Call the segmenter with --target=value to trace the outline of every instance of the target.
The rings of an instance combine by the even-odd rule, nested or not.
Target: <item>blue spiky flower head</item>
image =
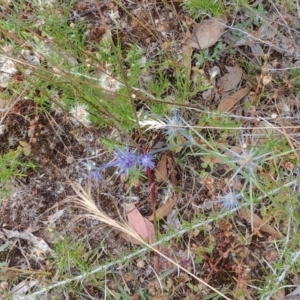
[[[137,154],[138,149],[130,149],[127,143],[124,150],[119,149],[121,148],[115,147],[115,156],[114,160],[100,167],[96,167],[90,164],[86,166],[90,169],[90,177],[96,180],[102,179],[100,172],[108,168],[113,167],[118,168],[117,177],[124,173],[128,176],[130,171],[135,171],[139,166],[145,170],[149,169],[152,170],[155,168],[154,156],[151,154],[146,152],[142,154]]]
[[[229,192],[222,196],[219,196],[219,200],[216,202],[219,202],[224,209],[224,210],[229,211],[236,208],[240,208],[239,200],[243,197],[242,196],[240,193],[236,193],[236,192],[230,189],[229,188]]]
[[[228,162],[235,164],[237,167],[236,171],[232,177],[232,180],[239,172],[243,171],[247,174],[249,174],[251,178],[256,178],[256,170],[259,166],[259,165],[263,163],[265,157],[272,153],[270,152],[264,152],[262,153],[257,147],[253,146],[249,149],[247,149],[247,146],[244,140],[244,136],[242,134],[240,141],[241,153],[236,152],[231,149],[226,149],[234,158]]]
[[[166,123],[165,132],[166,135],[172,137],[176,136],[182,132],[183,130],[184,132],[184,125],[177,111],[176,110],[173,114],[172,118],[170,118],[167,116],[165,116]]]
[[[117,176],[119,176],[123,173],[125,173],[128,177],[129,170],[132,170],[136,168],[138,161],[138,156],[136,153],[137,149],[135,149],[132,151],[131,152],[128,145],[126,145],[126,147],[125,151],[123,151],[120,149],[116,147],[116,153],[118,157],[117,158],[114,162],[114,165],[118,167],[119,169]]]
[[[154,156],[150,154],[146,153],[145,153],[141,155],[140,154],[139,161],[140,166],[146,170],[147,170],[147,168],[151,169],[152,171],[155,167]]]
[[[97,183],[98,183],[103,180],[101,173],[101,169],[95,165],[97,164],[96,163],[90,160],[87,160],[87,161],[83,163],[85,169],[87,170],[88,174],[88,178],[90,178]]]
[[[115,167],[119,168],[117,175],[118,176],[119,176],[123,173],[125,173],[128,177],[128,174],[130,170],[134,170],[139,162],[139,155],[136,154],[137,149],[131,150],[133,151],[130,150],[128,145],[126,145],[126,147],[124,151],[117,147],[115,149],[116,159],[113,161],[102,166],[101,169],[106,169],[110,167]]]
[[[182,136],[189,141],[193,141],[193,139],[188,133],[185,127],[186,127],[184,123],[185,122],[182,117],[180,117],[179,113],[176,109],[173,114],[172,118],[165,116],[165,125],[164,132],[165,134],[168,138],[168,140],[171,140],[181,135]]]

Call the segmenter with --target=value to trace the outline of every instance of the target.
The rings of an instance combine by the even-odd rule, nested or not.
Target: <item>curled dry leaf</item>
[[[271,235],[275,238],[277,239],[281,239],[282,238],[279,232],[275,229],[269,225],[264,222],[259,216],[254,213],[253,214],[253,226],[257,228],[261,231],[265,232]],[[248,209],[246,208],[242,208],[241,211],[242,216],[246,221],[250,222],[251,220],[251,215]]]
[[[39,280],[30,280],[28,281],[27,279],[22,281],[21,282],[13,287],[9,292],[10,296],[12,296],[12,299],[19,299],[26,298],[26,293],[32,289],[34,287],[39,285]],[[2,297],[1,299],[3,299]],[[28,298],[28,295],[27,296]],[[24,295],[24,298],[23,297]],[[31,298],[32,300],[32,297]]]
[[[274,300],[272,299],[276,300],[274,299],[279,300],[293,300],[290,298],[285,297],[285,289],[283,288],[279,290],[273,295],[274,296],[270,299]],[[297,299],[296,297],[295,300]]]
[[[175,187],[178,185],[177,176],[176,178],[177,172],[175,169],[174,163],[174,159],[172,157],[168,157],[167,160],[170,171],[170,176],[171,182],[174,188]]]
[[[262,82],[264,86],[268,86],[272,81],[272,79],[273,79],[271,75],[267,75],[262,77]]]
[[[44,224],[48,224],[53,225],[64,213],[66,209],[65,207],[64,209],[56,211],[54,214],[48,215],[47,219],[48,220],[43,222]]]
[[[155,170],[155,178],[158,183],[165,182],[168,178],[168,172],[167,168],[168,158],[168,154],[166,153],[165,152],[162,156],[160,161],[159,161]]]
[[[183,228],[182,227],[181,223],[179,219],[177,210],[173,209],[172,209],[170,213],[167,216],[167,223],[169,227],[175,229],[175,230],[179,230]]]
[[[0,102],[0,107],[2,110],[3,111],[6,107],[7,109],[11,101],[10,100],[2,99],[1,97]]]
[[[216,193],[215,181],[213,177],[208,177],[203,180],[203,181],[206,187],[209,191],[209,193],[207,193],[211,196],[214,196]]]
[[[120,236],[126,241],[129,243],[131,243],[137,245],[142,245],[143,243],[139,240],[135,238],[134,238],[128,234],[124,233],[126,232],[121,232]]]
[[[299,286],[299,296],[300,294],[300,274],[295,274],[291,279],[292,284],[296,286]]]
[[[285,300],[296,300],[300,299],[300,285],[298,285],[295,290],[291,293],[287,295],[286,294]]]
[[[8,239],[13,238],[18,238],[23,239],[29,241],[32,245],[33,246],[31,250],[33,255],[37,258],[41,260],[43,260],[47,254],[52,253],[53,253],[53,251],[49,246],[42,238],[34,236],[31,232],[27,231],[18,231],[8,230],[3,228],[2,231]]]
[[[200,23],[196,24],[193,30],[192,35],[190,40],[190,44],[193,48],[200,49],[205,49],[210,47],[216,43],[217,42],[224,31],[225,26],[222,24],[226,24],[227,20],[226,17],[222,17],[222,18],[214,20],[205,20]]]
[[[184,40],[182,44],[183,63],[183,66],[186,68],[187,76],[188,74],[187,78],[190,78],[191,71],[191,67],[192,55],[193,51],[192,47],[189,42],[191,37],[191,34],[189,30],[187,30]]]
[[[257,37],[260,39],[272,39],[276,35],[278,31],[277,24],[275,23],[270,24],[268,23],[263,23],[259,28],[257,32]]]
[[[234,106],[237,103],[250,92],[250,87],[248,86],[245,87],[240,90],[227,97],[223,100],[221,102],[219,105],[217,110],[220,111],[227,112],[231,110]]]
[[[171,212],[173,208],[176,203],[177,197],[174,197],[169,199],[156,210],[156,216],[155,220],[157,221],[160,220],[165,217]],[[154,214],[153,214],[148,218],[149,220],[150,221],[154,221]]]
[[[242,78],[243,72],[243,70],[238,66],[234,66],[236,67],[231,68],[231,70],[220,79],[220,87],[222,87],[222,90],[226,92],[227,92],[233,89],[238,85]]]
[[[238,154],[241,154],[242,152],[242,148],[239,146],[234,146],[230,149],[233,153],[234,152]],[[221,158],[215,157],[211,162],[214,164],[218,163],[222,163],[224,161]],[[226,151],[224,154],[225,156],[229,158],[233,156],[232,155],[230,151]]]
[[[127,217],[129,226],[144,240],[148,243],[152,243],[155,239],[155,234],[154,225],[148,220],[142,216],[134,204],[131,204],[128,210]],[[121,234],[122,237],[126,240],[131,242],[135,244],[142,244],[142,242],[136,239],[130,237],[125,234]]]

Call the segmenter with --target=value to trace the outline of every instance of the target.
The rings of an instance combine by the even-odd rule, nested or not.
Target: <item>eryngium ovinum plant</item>
[[[131,148],[128,143],[121,147],[115,147],[115,158],[110,162],[101,166],[96,165],[92,160],[85,163],[89,177],[97,182],[105,179],[105,171],[109,168],[116,168],[116,176],[119,177],[122,173],[129,177],[137,171],[146,173],[150,185],[154,186],[151,177],[151,172],[156,166],[155,160],[158,153],[168,150],[181,150],[188,147],[190,150],[188,155],[193,156],[214,156],[220,159],[221,163],[228,166],[230,170],[227,191],[227,192],[218,195],[217,201],[221,206],[224,211],[234,211],[240,208],[243,202],[246,206],[245,199],[250,199],[250,205],[253,210],[252,191],[254,186],[261,189],[257,172],[270,157],[272,157],[271,152],[255,144],[247,145],[245,135],[241,129],[240,133],[238,147],[224,147],[221,149],[215,146],[208,140],[202,137],[200,133],[186,122],[179,111],[175,109],[172,115],[161,118],[146,118],[139,121],[140,128],[147,128],[146,131],[151,129],[160,130],[166,136],[167,146],[161,149],[150,150],[135,147]],[[237,189],[235,182],[239,181],[243,183],[241,188]]]

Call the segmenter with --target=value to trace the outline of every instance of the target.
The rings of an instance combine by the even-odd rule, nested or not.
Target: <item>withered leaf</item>
[[[172,210],[176,202],[176,197],[169,199],[156,210],[156,220],[160,220],[168,215]],[[153,214],[148,218],[149,220],[150,221],[154,221],[154,214]]]
[[[162,156],[160,161],[159,161],[155,170],[155,178],[158,183],[165,182],[168,178],[167,161],[168,163],[168,154],[166,153],[165,152]]]
[[[148,219],[144,218],[134,204],[131,204],[128,210],[127,217],[129,226],[137,232],[146,242],[150,243],[154,241],[155,239],[155,233],[154,226]],[[136,239],[132,240],[133,241]]]
[[[242,78],[243,72],[243,70],[238,66],[234,66],[236,67],[231,68],[231,70],[220,79],[220,84],[225,92],[227,92],[233,89],[238,85]]]
[[[241,146],[233,146],[230,150],[238,154],[241,154],[242,153],[242,149]],[[221,158],[217,157],[216,157],[210,162],[214,164],[218,163],[222,163],[224,161]],[[229,158],[232,157],[232,153],[230,151],[226,151],[224,154],[225,156]]]
[[[227,112],[231,110],[234,106],[237,103],[250,92],[250,87],[248,86],[245,87],[240,90],[227,97],[223,100],[222,100],[217,109],[219,111]]]
[[[254,213],[253,214],[253,226],[257,228],[261,231],[265,232],[271,235],[275,238],[277,239],[281,239],[282,238],[279,232],[275,229],[269,225],[264,222],[259,216]],[[242,216],[246,221],[250,222],[251,220],[251,215],[248,209],[246,208],[242,208],[241,211]]]
[[[210,47],[216,43],[219,39],[223,32],[225,27],[220,23],[226,23],[226,17],[223,17],[218,20],[205,20],[200,23],[196,24],[193,30],[190,42],[192,47],[198,49],[205,49]]]
[[[126,241],[133,244],[137,245],[141,245],[143,244],[142,241],[138,240],[139,239],[134,238],[128,234],[124,233],[126,232],[121,232],[120,236]]]

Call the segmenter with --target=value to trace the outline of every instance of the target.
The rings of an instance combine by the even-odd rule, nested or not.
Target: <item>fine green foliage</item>
[[[183,6],[189,13],[193,18],[198,18],[205,14],[208,14],[213,16],[216,17],[220,16],[223,12],[223,5],[220,1],[216,1],[196,0],[187,0],[183,2]]]
[[[10,194],[12,181],[10,181],[14,178],[21,178],[27,176],[28,172],[35,170],[36,167],[34,163],[30,162],[23,162],[18,151],[9,151],[8,153],[0,155],[0,201],[4,199],[4,197]]]
[[[205,63],[208,62],[212,62],[217,61],[220,59],[220,55],[221,55],[225,47],[224,43],[220,42],[218,42],[214,48],[213,52],[211,54],[209,50],[210,49],[203,49],[200,53],[196,53],[194,56],[197,60],[197,65],[200,67],[204,67]]]
[[[8,246],[8,245],[6,242],[4,245],[3,243],[0,247],[0,253],[4,251]],[[7,262],[0,262],[0,267],[6,267],[7,266]]]
[[[89,254],[86,250],[86,246],[82,240],[76,241],[70,237],[65,236],[62,238],[57,240],[55,244],[55,255],[58,257],[55,261],[57,268],[58,274],[62,275],[67,272],[76,273],[80,270],[80,272],[87,271],[89,268],[89,262],[88,260]]]

